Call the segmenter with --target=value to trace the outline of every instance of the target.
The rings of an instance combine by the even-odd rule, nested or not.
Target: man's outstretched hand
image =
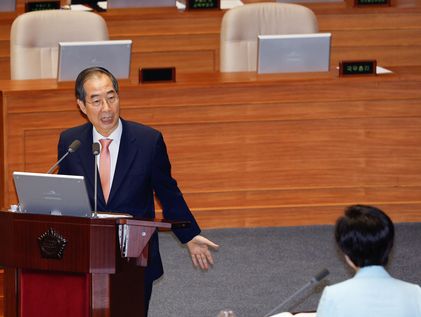
[[[187,246],[191,256],[193,263],[195,267],[199,267],[203,270],[207,270],[210,265],[213,265],[213,258],[209,248],[216,250],[220,247],[219,246],[201,235],[198,235],[188,242],[187,241]]]

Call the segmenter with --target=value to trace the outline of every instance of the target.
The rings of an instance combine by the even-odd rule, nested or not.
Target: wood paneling
[[[39,316],[43,315],[59,316],[63,311],[67,315],[100,317],[111,316],[136,316],[143,315],[144,307],[143,299],[144,277],[144,269],[148,264],[148,241],[152,234],[161,227],[168,231],[173,227],[184,227],[186,223],[175,223],[164,221],[148,221],[131,219],[125,220],[72,217],[59,217],[42,215],[24,214],[0,211],[0,262],[4,269],[0,274],[0,283],[5,301],[5,316],[27,316],[36,311]],[[142,239],[129,248],[133,260],[121,257],[117,238],[119,223],[131,227],[130,231],[142,235]],[[39,238],[44,235],[57,235],[67,240],[62,255],[58,256],[57,251],[48,249],[50,240],[42,242],[43,246],[40,251]],[[55,299],[55,305],[64,305],[62,309],[55,309],[47,302],[38,303],[39,296],[33,296],[38,292],[49,295],[58,291],[59,295]],[[69,288],[75,293],[76,299],[65,292],[60,293],[60,287]],[[72,304],[87,305],[81,309],[72,310]],[[25,313],[19,309],[18,305],[26,307]],[[136,254],[137,250],[142,254]]]
[[[10,32],[11,25],[13,21],[17,15],[16,13],[10,13],[0,12],[0,79],[10,79]]]
[[[211,73],[180,75],[178,83],[139,85],[128,82],[122,82],[121,95],[122,116],[127,119],[142,122],[161,130],[164,134],[173,166],[173,173],[200,224],[205,228],[218,227],[288,225],[319,223],[332,223],[345,205],[356,203],[368,203],[386,207],[396,221],[421,221],[421,110],[421,67],[415,68],[397,68],[395,74],[370,77],[338,78],[336,73],[276,75],[258,76],[252,73],[226,74]],[[32,83],[30,95],[24,84],[3,90],[3,105],[5,112],[5,185],[4,202],[6,206],[16,200],[11,174],[15,170],[44,172],[56,161],[56,145],[60,130],[85,122],[76,107],[71,85],[55,87],[54,81],[38,82],[39,87]]]
[[[176,67],[176,73],[182,72],[186,73],[193,72],[211,72],[216,71],[217,66],[214,62],[214,51],[210,50],[203,50],[201,51],[168,52],[159,52],[134,54],[132,58],[131,75],[132,79],[136,79],[138,74],[139,67],[143,68],[146,67]]]
[[[25,215],[7,212],[0,212],[0,219],[3,229],[0,233],[0,245],[3,251],[0,255],[0,263],[6,268],[10,268],[64,272],[81,273],[114,274],[116,270],[115,250],[116,246],[115,235],[116,229],[115,220],[95,221],[98,219],[90,219],[78,217],[38,217],[41,215]],[[41,255],[38,238],[50,230],[51,228],[67,240],[65,256],[59,261],[51,261],[51,257]]]

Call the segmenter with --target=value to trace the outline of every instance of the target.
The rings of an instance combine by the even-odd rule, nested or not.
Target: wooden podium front
[[[148,241],[158,227],[171,228],[171,223],[166,222],[129,219],[105,219],[27,214],[0,211],[0,266],[5,267],[4,294],[5,298],[4,317],[59,317],[142,316],[144,311],[143,277],[144,267],[147,263]],[[125,258],[121,256],[118,233],[124,227],[131,227],[134,234],[130,234],[130,257]],[[137,257],[131,257],[137,253]]]

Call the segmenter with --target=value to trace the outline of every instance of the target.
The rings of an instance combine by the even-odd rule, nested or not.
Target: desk
[[[139,8],[135,9],[115,9],[101,14],[106,21],[111,39],[133,39],[133,56],[131,70],[133,80],[137,75],[138,67],[152,67],[175,66],[178,73],[210,72],[219,70],[219,48],[220,26],[224,11],[205,11],[181,12],[174,8]],[[388,8],[350,8],[344,3],[326,3],[304,4],[315,12],[321,32],[332,32],[332,49],[331,64],[337,67],[339,60],[354,59],[377,59],[380,66],[396,66],[421,65],[421,8],[417,0],[396,0],[396,6]],[[10,28],[16,13],[0,13],[0,79],[10,79]]]
[[[411,68],[400,67],[393,75],[353,78],[339,78],[336,71],[318,74],[258,75],[251,73],[228,74],[210,73],[179,75],[177,83],[140,85],[130,82],[121,82],[121,114],[125,119],[139,121],[161,130],[164,134],[173,166],[173,173],[200,224],[205,228],[320,224],[333,222],[346,205],[353,203],[375,204],[386,209],[395,221],[421,221],[421,67]],[[1,174],[4,207],[16,201],[11,174],[14,170],[22,171],[45,172],[56,160],[56,147],[60,131],[85,122],[77,109],[72,84],[58,84],[52,80],[44,81],[0,82],[3,113],[1,120],[3,133],[1,155],[4,159]]]

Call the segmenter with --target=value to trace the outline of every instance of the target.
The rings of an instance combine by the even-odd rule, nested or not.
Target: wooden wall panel
[[[7,39],[7,41],[0,41],[0,57],[3,59],[8,58],[10,54],[10,43]]]
[[[0,57],[0,80],[10,78],[10,61],[9,57],[3,58],[4,57]]]
[[[137,77],[139,66],[140,68],[149,67],[176,67],[176,73],[182,72],[186,73],[199,72],[211,72],[216,71],[216,66],[214,62],[214,51],[211,50],[207,51],[201,51],[168,52],[139,53],[132,56],[131,71],[131,75],[136,75],[135,78]]]
[[[401,221],[421,219],[421,93],[421,68],[398,69],[398,74],[361,78],[338,78],[336,73],[281,76],[258,76],[254,74],[218,75],[214,73],[187,76],[174,84],[138,85],[123,83],[121,89],[122,116],[127,119],[145,123],[163,131],[173,166],[173,173],[194,213],[203,227],[255,226],[266,225],[329,223],[350,203],[371,203],[390,208],[394,219]],[[57,138],[61,130],[84,122],[75,105],[72,88],[34,89],[30,95],[23,89],[4,91],[3,102],[7,105],[6,129],[7,133],[6,172],[7,178],[5,204],[16,201],[11,175],[12,170],[27,170],[45,172],[55,161]]]
[[[49,169],[45,170],[45,162],[52,162],[51,167],[57,159],[57,150],[58,136],[63,129],[32,129],[30,130],[26,130],[24,137],[25,138],[24,149],[25,163],[23,167],[24,170],[45,173]],[[43,147],[39,145],[41,139],[43,143]]]
[[[10,13],[0,12],[0,79],[10,79],[10,40],[9,42],[10,35],[10,31],[11,25],[14,19],[18,15],[15,13]]]
[[[101,14],[107,22],[109,33],[115,36],[146,35],[150,36],[155,35],[211,35],[219,32],[220,25],[220,21],[225,11],[189,12],[181,12],[174,8],[164,8],[150,9],[144,8],[142,9],[134,9],[126,10],[124,9],[114,10]]]
[[[160,52],[189,51],[197,51],[213,49],[215,50],[219,49],[219,32],[217,33],[211,34],[204,36],[201,34],[198,35],[194,34],[174,34],[168,35],[160,34],[156,35],[152,34],[133,35],[123,35],[119,36],[113,35],[111,39],[125,39],[129,38],[133,40],[133,45],[132,47],[134,52],[140,52],[149,53],[157,51]]]
[[[338,216],[342,215],[345,207],[354,202],[345,202],[320,206],[318,205],[304,206],[300,204],[296,205],[285,206],[249,208],[223,209],[206,209],[199,212],[195,213],[195,217],[200,224],[205,224],[210,228],[222,228],[271,226],[275,227],[282,226],[293,226],[330,224],[334,224]],[[387,211],[394,222],[420,222],[420,201],[400,203],[395,204],[370,200],[365,201],[358,201],[361,203],[373,204]]]
[[[394,8],[367,8],[369,9],[357,8],[339,9],[331,10],[324,8],[315,8],[320,30],[331,30],[329,31],[346,30],[350,31],[357,30],[382,30],[405,29],[415,29],[421,27],[421,22],[419,18],[420,11],[418,5],[415,5],[415,7],[406,9]]]
[[[368,48],[382,46],[405,46],[414,45],[419,47],[421,44],[421,27],[417,29],[410,28],[406,29],[387,29],[389,28],[379,29],[375,28],[361,32],[361,30],[339,30],[335,31],[332,41],[332,45],[335,47],[347,47],[362,46]]]

